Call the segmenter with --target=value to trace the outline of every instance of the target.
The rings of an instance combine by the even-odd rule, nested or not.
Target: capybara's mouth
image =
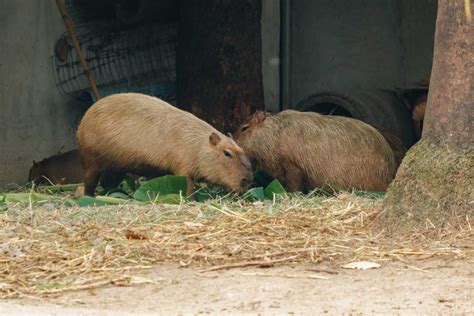
[[[235,183],[231,183],[225,187],[229,188],[228,189],[236,193],[245,193],[251,186],[253,182],[253,175],[251,175],[251,176],[243,178],[242,178],[238,184],[234,182]]]
[[[237,186],[233,185],[231,186],[226,186],[228,187],[226,188],[235,193],[240,194],[244,193],[249,189],[250,185],[241,186],[243,185]]]
[[[241,194],[245,193],[248,189],[249,189],[250,185],[244,187],[243,188],[242,186],[238,192]]]
[[[251,185],[253,181],[253,175],[251,174],[247,177],[242,179],[240,184],[241,190],[240,192],[242,193],[248,190]]]

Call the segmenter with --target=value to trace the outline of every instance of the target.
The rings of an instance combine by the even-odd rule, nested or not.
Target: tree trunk
[[[222,132],[229,132],[238,126],[245,118],[256,110],[264,107],[262,78],[261,49],[261,0],[181,0],[180,5],[180,23],[178,29],[177,68],[177,81],[178,85],[177,102],[179,107],[191,112],[208,122]]]
[[[389,188],[384,203],[384,211],[377,224],[378,228],[385,228],[393,232],[423,228],[441,228],[449,225],[466,223],[466,217],[474,218],[474,137],[473,132],[474,116],[474,23],[467,22],[463,0],[439,0],[434,49],[434,58],[422,139],[408,153],[398,171],[396,178]]]

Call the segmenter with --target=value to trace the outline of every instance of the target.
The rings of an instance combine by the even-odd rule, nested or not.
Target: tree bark
[[[464,0],[439,0],[434,49],[434,58],[422,140],[410,149],[398,170],[396,178],[389,188],[384,203],[384,211],[376,226],[393,232],[423,228],[440,228],[455,224],[466,224],[466,218],[474,217],[474,138],[473,132],[474,92],[474,23],[469,23],[465,15]]]
[[[180,5],[180,21],[178,29],[177,68],[177,81],[178,85],[177,98],[178,106],[193,113],[208,122],[222,132],[228,132],[234,129],[249,115],[258,109],[264,109],[262,76],[261,49],[261,32],[260,28],[261,14],[261,0],[181,0]]]
[[[424,137],[438,139],[457,147],[468,148],[474,145],[473,129],[474,119],[473,111],[474,97],[474,23],[468,23],[465,13],[463,0],[440,0],[438,8],[437,26],[435,36],[434,58],[428,100],[428,107],[424,120]]]

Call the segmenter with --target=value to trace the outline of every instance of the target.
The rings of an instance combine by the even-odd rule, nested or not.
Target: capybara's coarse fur
[[[270,115],[263,112],[257,112],[238,128],[234,135],[235,141],[244,149],[254,166],[270,174],[281,182],[290,191],[306,191],[327,185],[335,189],[356,189],[376,191],[384,191],[392,180],[396,170],[393,154],[389,146],[383,137],[376,129],[362,122],[352,118],[333,116],[325,116],[311,112],[300,112],[292,110],[287,110],[274,115]]]
[[[407,151],[407,149],[404,145],[402,141],[398,137],[391,133],[383,131],[379,131],[381,134],[385,139],[389,145],[392,150],[394,157],[397,170],[399,168],[398,167],[403,159]]]
[[[138,168],[149,167],[177,175],[187,176],[188,182],[187,194],[192,194],[194,187],[194,180],[204,180],[240,192],[245,190],[253,179],[250,162],[240,147],[230,138],[219,132],[207,123],[199,119],[190,113],[180,110],[157,98],[137,93],[127,93],[109,96],[97,101],[85,114],[78,128],[77,134],[84,171],[85,194],[93,195],[101,173],[107,170],[119,170],[132,171]]]
[[[412,116],[415,132],[417,139],[420,139],[422,134],[424,116],[425,114],[427,103],[427,95],[421,95],[415,102],[413,107]]]
[[[49,157],[39,162],[33,161],[33,166],[30,168],[28,181],[32,181],[36,184],[44,183],[61,184],[80,183],[83,179],[83,171],[78,150],[72,150],[67,152]]]

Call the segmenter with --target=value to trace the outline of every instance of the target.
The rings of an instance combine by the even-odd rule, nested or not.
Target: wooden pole
[[[100,100],[100,95],[94,80],[91,72],[85,59],[77,38],[72,21],[67,11],[63,0],[56,0],[56,4],[63,19],[67,30],[70,36],[75,50],[79,57],[79,59],[85,74],[87,76],[89,87],[93,93],[96,98],[96,100]]]

